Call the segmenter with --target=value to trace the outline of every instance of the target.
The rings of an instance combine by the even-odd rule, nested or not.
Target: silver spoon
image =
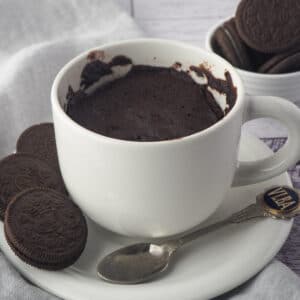
[[[286,186],[276,186],[269,189],[264,193],[257,196],[256,203],[250,205],[226,219],[207,227],[195,230],[180,237],[156,243],[140,243],[131,245],[120,249],[113,252],[102,259],[98,266],[98,275],[104,280],[112,283],[127,284],[135,284],[145,282],[159,275],[167,269],[173,256],[179,248],[203,235],[229,224],[240,223],[254,218],[269,217],[276,219],[289,219],[300,213],[300,194],[295,190]]]

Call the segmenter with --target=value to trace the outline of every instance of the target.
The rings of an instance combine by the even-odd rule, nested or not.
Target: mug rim
[[[246,76],[259,79],[269,79],[267,80],[276,79],[280,79],[293,78],[299,76],[300,78],[300,71],[290,72],[291,73],[275,74],[268,74],[249,71],[235,67],[234,67],[242,76]],[[227,17],[229,18],[222,19],[218,22],[216,23],[212,26],[210,28],[207,32],[205,39],[205,49],[217,55],[214,51],[212,45],[211,41],[214,34],[217,29],[218,28],[224,23],[232,18],[233,17]]]
[[[89,49],[81,53],[73,58],[62,67],[55,77],[51,89],[51,95],[52,113],[54,116],[54,111],[73,127],[77,128],[83,134],[87,135],[95,139],[111,143],[125,144],[130,145],[166,145],[178,143],[185,141],[191,141],[202,136],[205,136],[221,127],[230,121],[243,105],[245,94],[244,86],[240,75],[235,68],[227,61],[213,52],[209,52],[208,50],[192,45],[188,43],[174,40],[155,38],[139,38],[135,39],[131,39],[107,43]],[[126,140],[110,137],[90,130],[79,124],[67,115],[67,114],[60,103],[58,95],[58,89],[62,79],[69,68],[81,61],[82,59],[86,58],[89,53],[96,50],[105,50],[107,48],[121,46],[127,44],[140,44],[145,43],[167,44],[174,47],[181,47],[188,48],[192,50],[199,51],[200,56],[204,52],[210,56],[213,56],[216,61],[224,67],[224,69],[235,75],[235,79],[233,82],[238,91],[236,101],[229,113],[212,125],[205,129],[182,137],[171,139],[152,141],[142,141]]]

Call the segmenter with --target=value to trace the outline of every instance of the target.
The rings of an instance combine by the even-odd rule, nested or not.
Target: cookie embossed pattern
[[[17,256],[30,265],[40,268],[50,270],[58,270],[66,267],[74,263],[81,254],[85,247],[87,235],[87,227],[84,216],[78,207],[64,195],[50,189],[38,188],[33,188],[19,193],[10,203],[6,211],[4,228],[7,241],[11,248]]]
[[[34,125],[24,131],[19,138],[17,142],[16,148],[18,153],[27,153],[33,155],[42,160],[46,161],[49,165],[53,166],[58,173],[59,171],[59,165],[57,155],[54,132],[54,128],[52,123],[44,123],[40,124]]]
[[[300,33],[300,29],[299,25],[300,19],[300,2],[296,0],[286,0],[282,1],[278,0],[242,0],[239,5],[236,12],[237,29],[241,37],[249,47],[264,53],[278,53],[290,50],[299,47]]]
[[[15,196],[20,192],[25,189],[39,186],[51,188],[63,193],[65,192],[64,185],[59,175],[45,162],[37,158],[25,153],[20,153],[16,154],[13,154],[0,161],[0,192],[1,206],[5,210],[7,206],[14,196]],[[1,214],[1,218],[4,219],[4,214]]]

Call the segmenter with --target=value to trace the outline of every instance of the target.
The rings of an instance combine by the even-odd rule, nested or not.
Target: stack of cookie
[[[300,71],[300,0],[242,0],[237,9],[235,17],[226,22],[215,31],[212,41],[212,45],[215,52],[223,57],[233,65],[241,69],[255,72],[271,74],[287,73]]]
[[[22,133],[17,142],[17,153],[8,156],[0,161],[0,216],[4,222],[5,235],[8,243],[17,256],[30,265],[49,270],[58,270],[72,265],[79,257],[83,251],[87,240],[87,227],[85,218],[79,208],[69,199],[60,173],[56,149],[53,124],[45,123],[31,127]]]

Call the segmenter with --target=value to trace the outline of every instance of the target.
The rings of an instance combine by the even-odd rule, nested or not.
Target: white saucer
[[[202,237],[197,241],[179,251],[174,266],[166,276],[149,283],[132,286],[124,285],[114,285],[104,282],[97,278],[96,271],[97,262],[106,254],[119,247],[133,242],[133,240],[116,235],[90,224],[89,229],[89,235],[87,247],[79,260],[74,266],[63,271],[55,272],[43,271],[26,265],[13,254],[6,242],[3,232],[2,223],[0,230],[0,248],[8,258],[23,275],[37,285],[62,298],[73,300],[94,300],[98,299],[113,300],[145,300],[168,299],[177,300],[208,299],[221,294],[241,284],[258,272],[275,256],[288,236],[293,221],[280,221],[269,219],[265,219],[237,225],[231,225],[220,230]],[[226,217],[233,212],[238,210],[253,202],[256,194],[261,192],[270,185],[279,184],[291,184],[287,174],[283,174],[275,179],[259,184],[232,189],[228,193],[222,206],[212,218],[210,218],[209,223],[215,222]],[[256,138],[247,136],[242,139],[241,148],[241,158],[245,160],[257,159],[267,155],[271,152],[265,145]]]

